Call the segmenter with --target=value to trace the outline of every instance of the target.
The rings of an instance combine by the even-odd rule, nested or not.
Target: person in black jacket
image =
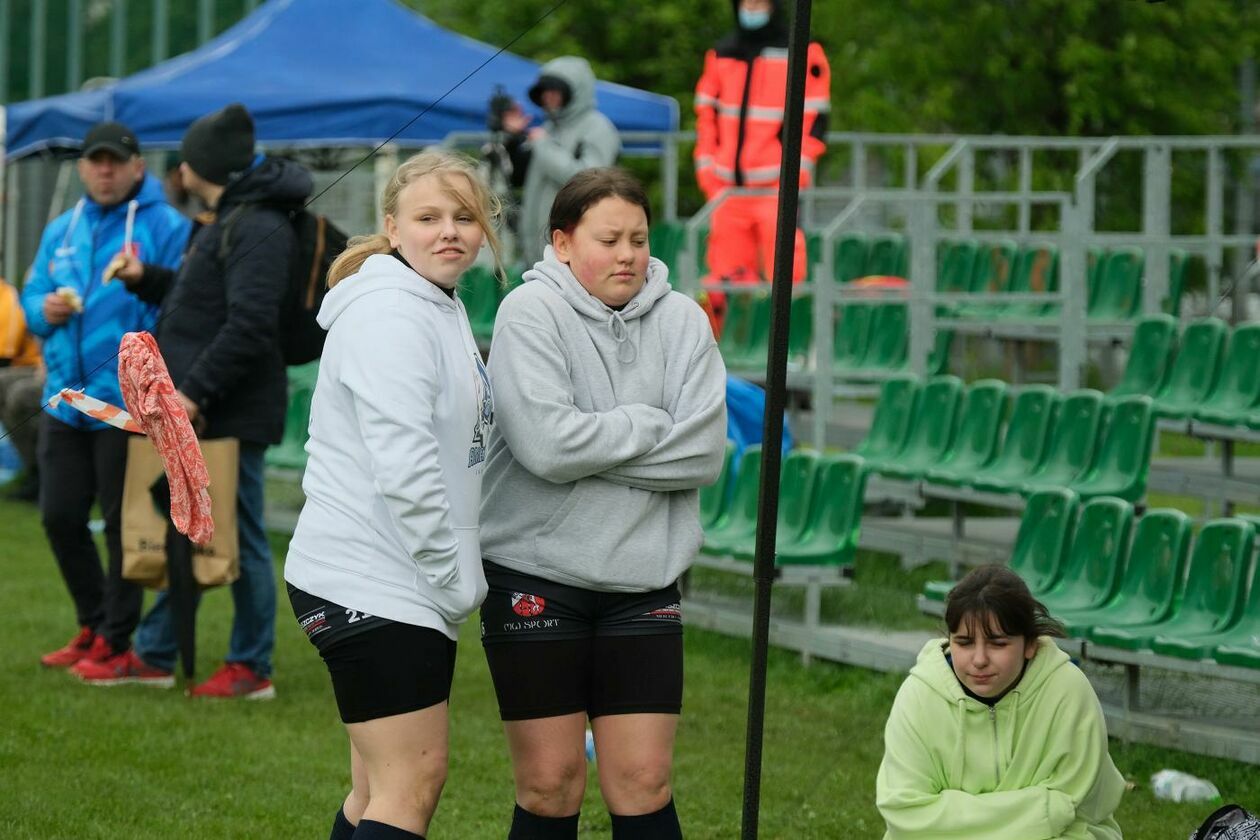
[[[241,577],[231,586],[235,611],[226,664],[191,693],[196,696],[267,698],[275,695],[270,677],[276,603],[274,572],[263,524],[263,458],[266,447],[281,440],[287,401],[287,379],[278,333],[279,314],[298,246],[287,213],[300,208],[314,186],[309,172],[298,164],[254,153],[254,122],[244,107],[236,103],[194,122],[181,141],[183,183],[214,212],[195,228],[188,251],[178,274],[130,259],[118,274],[141,299],[162,303],[156,338],[180,398],[201,438],[235,437],[240,441],[238,512]],[[137,669],[173,670],[177,643],[165,592],[143,620],[136,638]]]

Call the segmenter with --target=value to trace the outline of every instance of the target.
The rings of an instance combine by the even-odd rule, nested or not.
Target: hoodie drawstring
[[[63,249],[67,247],[81,217],[84,208],[86,204],[86,199],[80,198],[76,204],[70,221],[63,237],[62,246]]]
[[[617,356],[619,361],[624,364],[630,364],[637,360],[637,348],[629,336],[629,329],[620,312],[615,310],[610,312],[608,324],[609,330],[617,344]],[[628,348],[629,353],[625,352]]]

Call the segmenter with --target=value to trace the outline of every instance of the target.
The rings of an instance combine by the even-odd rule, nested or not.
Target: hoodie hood
[[[992,709],[967,695],[947,659],[948,639],[936,639],[925,643],[909,676],[922,682],[951,706],[956,720],[957,740],[949,754],[953,763],[948,778],[959,779],[966,777],[968,715],[984,714],[992,718],[999,713],[1010,716],[1007,731],[1017,731],[1021,723],[1021,710],[1028,707],[1037,693],[1058,669],[1070,663],[1070,658],[1049,637],[1039,637],[1037,644],[1037,652],[1025,669],[1022,678]],[[1014,742],[1009,736],[1003,741],[1001,763],[1004,767],[1011,761]]]
[[[588,62],[583,58],[572,56],[564,56],[549,61],[540,68],[539,78],[550,77],[561,81],[568,86],[570,93],[569,100],[559,112],[549,116],[557,122],[568,121],[595,109],[595,76]],[[532,87],[529,95],[537,104]]]
[[[220,216],[226,207],[243,203],[264,204],[284,209],[296,209],[301,207],[313,190],[313,179],[306,168],[294,162],[280,158],[264,157],[261,162],[238,179],[228,184],[219,202]]]
[[[771,9],[770,20],[765,26],[752,30],[743,28],[739,22],[739,10],[740,0],[731,0],[733,16],[735,20],[735,29],[719,42],[718,47],[719,54],[734,55],[750,59],[759,54],[764,48],[771,47],[786,48],[788,41],[788,26],[782,2],[778,0],[771,0]]]
[[[583,287],[568,265],[558,260],[551,245],[544,247],[544,258],[522,276],[525,282],[539,282],[563,298],[579,315],[606,325],[608,336],[618,344],[618,359],[624,363],[632,363],[637,357],[637,340],[631,334],[630,324],[646,315],[659,300],[672,291],[668,281],[668,267],[657,258],[649,258],[646,281],[638,293],[620,310],[614,310],[592,295]]]
[[[459,305],[434,284],[420,275],[391,254],[374,254],[367,259],[356,273],[343,279],[326,293],[316,320],[323,329],[329,330],[338,317],[354,302],[365,295],[384,290],[398,290],[454,311]]]

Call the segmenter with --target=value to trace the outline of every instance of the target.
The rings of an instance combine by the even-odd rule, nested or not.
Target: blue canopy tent
[[[95,91],[75,93],[11,105],[6,114],[5,158],[11,160],[49,148],[76,147],[92,123],[114,118],[131,126],[148,149],[175,148],[187,126],[196,118],[233,101],[242,101],[254,114],[260,143],[283,146],[371,146],[392,137],[404,147],[440,142],[454,132],[484,132],[488,101],[497,85],[532,110],[525,91],[537,76],[539,64],[446,30],[391,0],[270,0],[258,10],[195,51],[179,56]],[[672,98],[602,81],[597,86],[598,106],[622,132],[676,132],[679,119],[677,102]]]

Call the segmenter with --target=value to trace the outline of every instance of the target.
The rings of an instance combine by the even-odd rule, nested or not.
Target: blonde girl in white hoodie
[[[454,668],[458,627],[486,596],[477,529],[481,476],[494,409],[488,379],[455,287],[460,277],[487,243],[499,259],[493,224],[500,208],[467,158],[443,151],[426,151],[401,164],[384,191],[385,232],[354,240],[329,271],[329,290],[317,319],[328,332],[312,406],[304,505],[286,560],[285,577],[296,618],[329,669],[340,714],[350,737],[352,788],[334,822],[331,840],[424,837],[438,801],[447,769],[447,705]]]

